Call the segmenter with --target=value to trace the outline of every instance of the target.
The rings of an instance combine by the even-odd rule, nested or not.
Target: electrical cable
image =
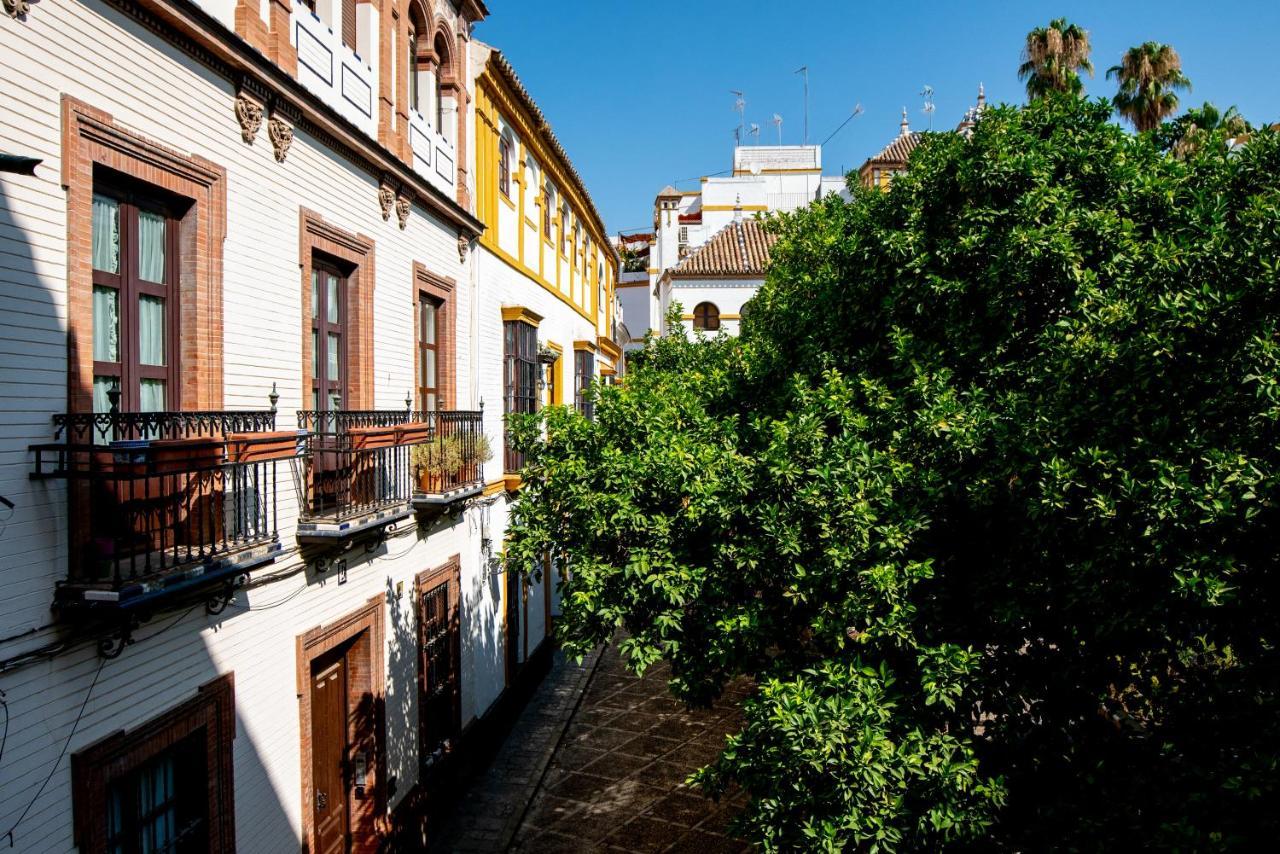
[[[31,800],[18,818],[5,834],[1,838],[7,838],[11,849],[15,846],[14,833],[41,795],[56,772],[76,732],[107,660],[102,658],[80,708],[79,712],[56,760],[45,779]],[[7,736],[7,705],[5,730]]]

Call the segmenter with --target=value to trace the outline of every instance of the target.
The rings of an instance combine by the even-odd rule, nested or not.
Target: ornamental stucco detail
[[[242,94],[237,96],[235,103],[235,113],[240,125],[244,142],[252,145],[262,124],[263,111],[261,106],[250,98]]]
[[[276,116],[272,116],[268,122],[268,134],[273,146],[275,158],[278,163],[285,162],[288,150],[292,142],[294,130],[291,125]]]

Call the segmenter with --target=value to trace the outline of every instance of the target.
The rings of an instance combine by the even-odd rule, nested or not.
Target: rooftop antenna
[[[854,107],[849,116],[845,119],[843,123],[824,139],[821,145],[824,146],[855,118],[863,113],[864,109],[859,101]]]
[[[758,145],[760,132],[761,130],[759,124],[753,122],[750,126],[749,135],[754,138],[754,144]]]
[[[740,141],[742,133],[744,129],[745,100],[743,92],[738,90],[729,90],[735,97],[734,109],[739,115],[739,124],[737,130],[734,137]]]
[[[808,146],[808,67],[805,65],[797,69],[795,73],[803,75],[804,95],[804,121],[803,144]]]
[[[924,104],[922,110],[928,117],[928,130],[931,131],[932,123],[932,116],[936,108],[933,99],[934,91],[932,87],[926,84],[923,88],[920,94],[924,100]]]
[[[779,114],[774,113],[770,122],[776,126],[778,137],[778,143],[780,147],[782,144],[782,129],[783,119]]]

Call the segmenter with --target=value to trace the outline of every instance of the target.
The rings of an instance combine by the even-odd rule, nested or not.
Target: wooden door
[[[311,711],[311,729],[314,826],[316,839],[316,854],[344,854],[348,851],[349,817],[346,789],[345,760],[347,752],[347,677],[345,657],[340,656],[327,666],[317,662],[312,684]]]

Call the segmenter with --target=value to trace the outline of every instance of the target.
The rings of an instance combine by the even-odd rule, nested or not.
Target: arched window
[[[693,324],[695,329],[710,331],[716,331],[720,329],[720,316],[717,306],[708,302],[702,302],[695,307]]]
[[[446,126],[446,99],[451,105],[453,100],[454,71],[451,51],[447,36],[444,32],[438,32],[435,37],[434,47],[438,62],[436,102],[436,130],[447,139],[452,140],[453,136]]]
[[[415,1],[409,4],[408,12],[409,26],[407,44],[408,95],[410,108],[422,114],[427,106],[425,97],[430,89],[430,65],[427,22],[427,18],[421,4]]]

